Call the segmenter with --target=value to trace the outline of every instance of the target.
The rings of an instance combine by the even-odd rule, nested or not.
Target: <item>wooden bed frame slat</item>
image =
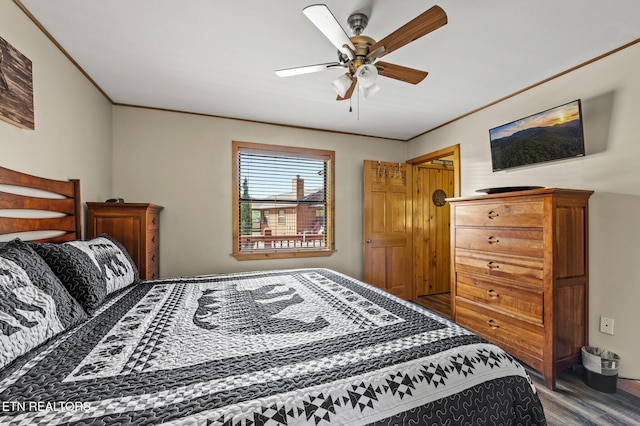
[[[56,230],[55,231],[75,232],[75,218],[72,216],[63,216],[65,217],[53,218],[14,218],[0,217],[0,234],[16,233],[23,232]]]
[[[68,214],[75,214],[75,205],[74,200],[70,198],[60,199],[52,199],[28,196],[18,194],[8,193],[0,191],[0,209],[28,209],[54,211],[56,212]]]
[[[36,240],[40,242],[60,242],[82,238],[82,207],[80,193],[80,181],[76,179],[65,181],[43,178],[8,169],[0,166],[0,184],[45,191],[65,197],[63,198],[48,198],[17,194],[0,191],[0,235],[34,231],[63,231],[62,235]],[[1,212],[6,209],[50,211],[64,214],[64,216],[52,218],[21,217],[23,218],[4,217]]]
[[[70,198],[74,198],[76,194],[73,183],[74,180],[64,181],[49,179],[26,174],[2,167],[0,167],[0,184],[13,185],[17,186],[43,190],[63,195]]]

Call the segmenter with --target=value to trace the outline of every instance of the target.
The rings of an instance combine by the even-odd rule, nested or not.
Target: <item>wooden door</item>
[[[364,165],[364,281],[374,285],[404,299],[413,299],[412,242],[412,166],[402,163],[394,163],[365,160]]]
[[[415,237],[414,256],[415,262],[414,267],[416,292],[415,296],[445,293],[450,292],[450,212],[449,203],[444,201],[444,197],[452,197],[454,193],[454,168],[440,165],[418,165],[414,171],[414,229]]]

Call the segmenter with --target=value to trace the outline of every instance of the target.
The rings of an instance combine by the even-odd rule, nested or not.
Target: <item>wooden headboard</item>
[[[71,179],[67,181],[54,180],[30,175],[5,168],[0,166],[0,235],[14,234],[37,231],[45,231],[54,235],[33,239],[39,242],[62,242],[82,238],[82,209],[80,193],[80,182],[76,179]],[[43,195],[34,190],[45,191],[53,195]],[[15,215],[16,211],[23,214]],[[45,198],[49,196],[58,198]]]

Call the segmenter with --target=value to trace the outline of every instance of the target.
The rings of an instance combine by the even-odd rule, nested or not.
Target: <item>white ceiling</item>
[[[297,0],[107,0],[17,0],[114,103],[174,110],[302,127],[406,140],[640,38],[640,0],[481,0],[400,0],[326,0],[327,5],[350,36],[346,18],[356,11],[369,15],[369,24],[363,34],[379,40],[437,3],[448,14],[448,24],[384,57],[385,61],[430,72],[427,78],[417,86],[382,77],[379,82],[380,92],[365,100],[352,98],[353,112],[349,112],[349,101],[338,101],[330,83],[344,71],[332,70],[284,78],[275,76],[276,69],[337,61],[336,49],[300,11],[311,3]]]

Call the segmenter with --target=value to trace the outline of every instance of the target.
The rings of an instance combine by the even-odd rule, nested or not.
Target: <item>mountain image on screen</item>
[[[501,138],[492,142],[491,147],[494,170],[498,170],[530,164],[583,155],[583,143],[582,126],[579,120],[569,122],[549,127],[540,127],[523,130],[507,137]]]

